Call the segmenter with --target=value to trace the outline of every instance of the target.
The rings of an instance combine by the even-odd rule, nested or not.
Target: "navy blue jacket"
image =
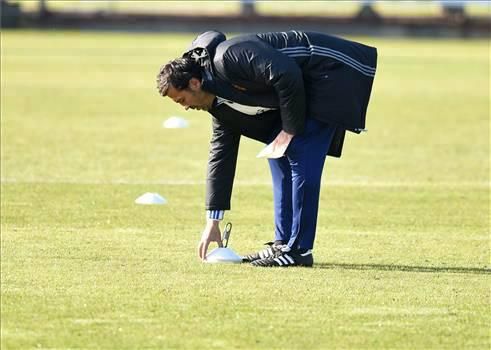
[[[239,143],[241,135],[265,142],[276,126],[293,135],[302,133],[306,117],[313,118],[335,126],[337,130],[333,144],[328,154],[340,157],[346,129],[358,133],[365,128],[366,114],[376,68],[377,52],[375,48],[351,41],[319,33],[293,31],[240,36],[227,40],[221,32],[209,31],[198,36],[183,56],[193,58],[203,66],[202,89],[225,99],[245,105],[277,109],[253,117],[240,113],[223,104],[214,106],[210,111],[213,116],[213,134],[208,165],[206,210],[224,210],[229,209]]]

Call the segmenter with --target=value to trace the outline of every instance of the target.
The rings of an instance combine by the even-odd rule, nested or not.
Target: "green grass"
[[[186,48],[193,35],[2,31],[1,107],[1,349],[51,348],[122,349],[151,348],[281,349],[372,348],[490,349],[489,163],[489,41],[373,39],[354,38],[379,48],[379,66],[368,116],[368,134],[347,136],[343,159],[329,159],[325,173],[313,269],[264,270],[242,265],[217,266],[201,264],[195,251],[204,222],[204,179],[210,132],[209,116],[197,111],[188,112],[157,96],[154,79],[158,67]],[[272,237],[272,197],[267,163],[254,157],[263,145],[243,139],[231,212],[225,218],[235,224],[230,245],[240,253],[250,252]],[[153,207],[133,205],[134,198],[145,192],[158,192],[168,199],[169,205]],[[192,127],[182,130],[161,129],[161,122],[173,114],[187,117]]]
[[[172,14],[195,14],[198,7],[200,15],[236,15],[240,13],[241,5],[240,0],[230,1],[206,1],[206,5],[202,6],[205,1],[181,1],[158,0],[108,1],[100,1],[46,0],[49,9],[56,11],[74,10],[79,11],[103,11],[116,13],[121,12],[132,12]],[[291,1],[275,0],[257,1],[255,7],[258,14],[265,15],[289,15],[352,16],[358,13],[362,1],[328,0],[321,1],[317,0]],[[373,5],[376,11],[383,16],[406,16],[433,17],[442,15],[442,7],[440,1],[382,1],[378,0]],[[466,13],[471,16],[491,16],[490,4],[482,0],[465,4]],[[24,11],[37,11],[39,7],[39,0],[11,0],[11,2],[20,4]]]

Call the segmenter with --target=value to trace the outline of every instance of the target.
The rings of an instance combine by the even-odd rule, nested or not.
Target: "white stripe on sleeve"
[[[208,219],[219,220],[223,220],[225,210],[207,210],[206,213],[206,218]]]

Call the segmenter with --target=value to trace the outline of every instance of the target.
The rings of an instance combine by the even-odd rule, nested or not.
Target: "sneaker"
[[[301,253],[298,251],[291,250],[287,251],[281,251],[281,250],[274,255],[266,258],[253,261],[251,265],[258,267],[285,267],[296,266],[313,267],[313,259],[312,250],[309,250],[304,253]]]
[[[258,252],[247,255],[242,257],[242,261],[245,262],[249,263],[258,260],[268,258],[274,256],[277,252],[281,251],[282,245],[276,245],[272,242],[269,242],[264,244],[268,246],[268,247]]]

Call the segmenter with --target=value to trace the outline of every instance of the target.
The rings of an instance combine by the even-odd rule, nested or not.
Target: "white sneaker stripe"
[[[295,263],[292,257],[291,257],[287,254],[285,254],[284,257],[292,264],[294,264]]]
[[[268,251],[269,255],[268,256],[274,255],[273,254],[273,252],[271,248],[268,248]]]
[[[279,256],[278,259],[279,259],[286,265],[288,265],[289,264],[287,260],[282,256]]]
[[[265,257],[263,251],[260,251],[259,253],[259,257],[262,259],[266,258]]]
[[[277,262],[281,267],[283,265],[282,261],[281,261],[277,258],[275,258],[274,261]]]

